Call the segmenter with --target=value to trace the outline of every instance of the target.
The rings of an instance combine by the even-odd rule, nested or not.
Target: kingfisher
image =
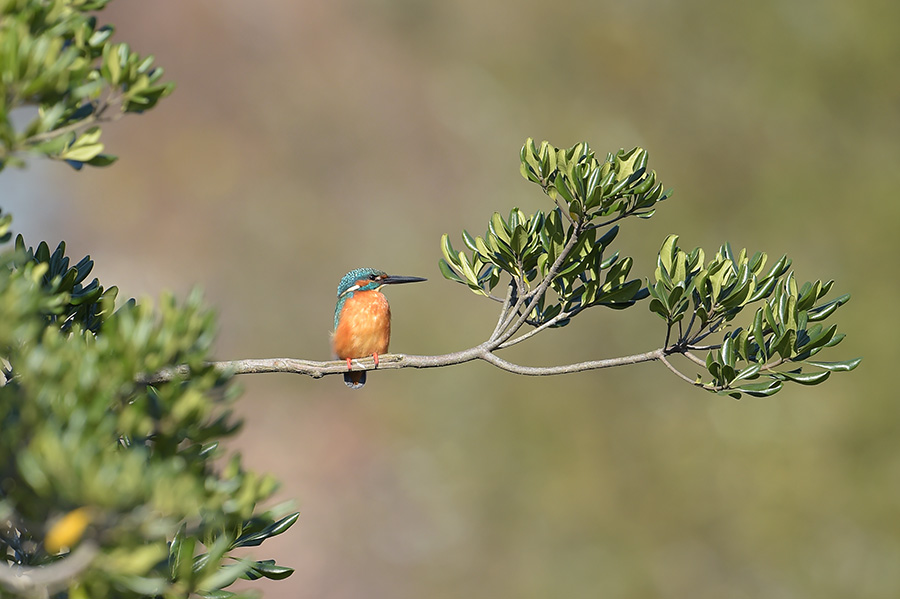
[[[348,371],[344,375],[344,381],[347,386],[353,389],[361,388],[366,382],[366,371],[352,371],[352,359],[372,356],[377,367],[379,354],[385,354],[388,350],[391,328],[391,313],[387,298],[379,291],[383,285],[426,281],[420,277],[398,276],[388,275],[383,271],[371,268],[359,268],[351,271],[342,278],[337,289],[337,300],[334,316],[334,330],[332,334],[332,348],[335,356],[347,362]]]

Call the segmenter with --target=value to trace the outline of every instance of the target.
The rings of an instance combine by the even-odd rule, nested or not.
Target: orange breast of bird
[[[366,357],[375,353],[382,354],[387,352],[391,333],[391,314],[388,302],[384,295],[377,291],[355,291],[352,296],[346,299],[340,313],[338,324],[332,336],[332,348],[335,356],[341,359]]]

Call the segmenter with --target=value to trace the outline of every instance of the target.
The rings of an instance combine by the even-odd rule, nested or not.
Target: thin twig
[[[786,359],[780,357],[765,364],[760,367],[761,370],[771,370],[779,366],[787,361]]]
[[[503,328],[502,326],[507,317],[509,311],[514,288],[514,284],[512,279],[507,287],[507,291],[499,316],[496,326],[489,339],[493,340],[499,335]]]
[[[688,344],[683,347],[688,350],[699,351],[707,351],[719,349],[721,348],[721,344],[715,344],[700,346]]]
[[[687,327],[683,335],[682,339],[678,340],[681,342],[686,341],[690,335],[694,325],[697,316],[697,312],[696,307],[692,312],[692,314]]]
[[[599,223],[592,224],[585,227],[585,230],[589,230],[602,228],[613,224],[623,219],[632,214],[631,212],[626,212],[615,217],[607,221]]]
[[[703,384],[698,382],[684,374],[672,365],[669,361],[664,355],[660,355],[659,359],[667,368],[677,376],[688,383],[696,386],[705,387]]]
[[[521,311],[521,315],[514,322],[510,317],[511,324],[503,326],[505,331],[495,341],[500,341],[493,347],[498,347],[513,336],[516,332],[527,320],[527,315],[531,312],[539,298],[546,292],[550,284],[557,274],[560,268],[577,243],[582,233],[581,224],[576,222],[571,236],[549,269],[547,274],[535,290],[529,293],[530,299],[521,309],[522,298],[520,298],[516,305],[517,310],[512,315]]]
[[[564,217],[568,220],[571,225],[576,225],[576,222],[569,213],[568,208],[563,206],[559,199],[558,195],[554,200],[555,204],[560,210]]]
[[[719,327],[724,323],[724,317],[720,317],[716,322],[708,326],[707,330],[702,333],[698,333],[698,335],[692,339],[688,345],[693,346],[698,342],[715,333],[719,331]]]
[[[509,340],[499,345],[497,349],[504,349],[521,342],[552,326],[562,320],[573,317],[576,314],[582,310],[572,310],[574,311],[563,312],[552,318],[542,323],[537,325],[531,330],[515,338]]]
[[[119,102],[122,98],[121,94],[114,97],[107,97],[103,101],[99,102],[93,112],[85,118],[62,127],[33,135],[27,138],[22,142],[26,145],[31,146],[56,137],[82,129],[96,123],[103,123],[112,122],[117,120],[124,116],[124,112],[120,111],[107,118],[103,118],[104,113],[112,106],[114,102]]]
[[[543,376],[574,373],[653,361],[664,359],[665,352],[663,347],[649,352],[614,358],[577,363],[559,366],[545,367],[532,367],[515,364],[501,358],[490,352],[486,352],[481,359],[506,371],[518,374],[532,376]]]
[[[520,312],[524,303],[528,300],[527,296],[518,293],[514,281],[510,280],[510,285],[512,290],[515,294],[515,302],[506,312],[499,327],[491,337],[489,341],[493,342],[498,340],[510,326]]]
[[[687,358],[696,364],[706,368],[706,361],[700,358],[689,351],[685,350],[680,352]]]

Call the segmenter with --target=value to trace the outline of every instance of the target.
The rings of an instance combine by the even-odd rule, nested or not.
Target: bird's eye
[[[378,279],[378,275],[374,274],[370,274],[369,277],[370,280],[374,281]]]

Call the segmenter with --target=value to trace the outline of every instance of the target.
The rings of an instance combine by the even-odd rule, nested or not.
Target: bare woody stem
[[[666,355],[665,349],[661,348],[645,353],[557,366],[547,366],[535,367],[516,364],[500,358],[491,351],[491,344],[486,343],[469,349],[447,354],[431,356],[396,354],[380,355],[377,370],[390,370],[406,368],[434,368],[454,365],[477,360],[482,360],[503,370],[522,375],[543,376],[574,373],[660,360]],[[223,373],[234,375],[244,374],[285,373],[305,375],[318,378],[328,375],[345,373],[347,369],[346,361],[313,361],[288,358],[271,358],[210,362],[210,366]],[[142,384],[158,384],[191,375],[190,368],[184,365],[141,377],[137,381]],[[353,370],[373,370],[377,368],[372,358],[353,360]]]

